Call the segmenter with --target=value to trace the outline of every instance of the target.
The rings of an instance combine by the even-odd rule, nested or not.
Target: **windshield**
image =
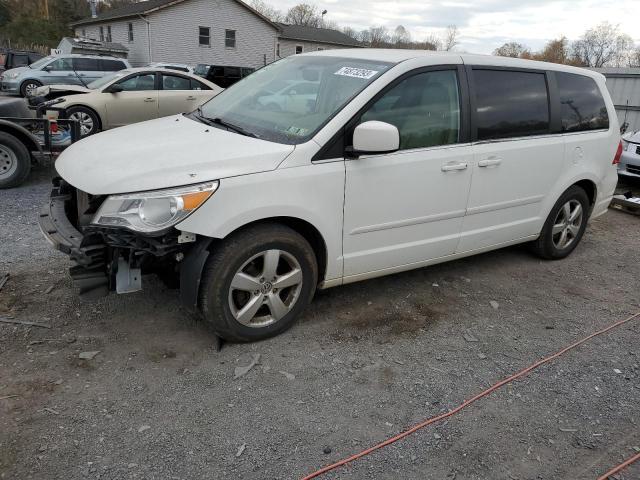
[[[194,72],[195,74],[201,76],[206,76],[208,72],[209,68],[209,65],[203,64],[199,64],[195,67]]]
[[[30,68],[35,69],[42,67],[55,58],[54,56],[48,56],[34,62],[34,63],[29,64]]]
[[[95,80],[87,85],[87,88],[92,89],[98,89],[106,85],[112,81],[116,79],[125,76],[131,72],[127,70],[120,70],[122,71],[113,72]]]
[[[221,93],[201,107],[201,115],[209,119],[220,119],[264,140],[287,144],[301,144],[310,138],[354,97],[392,65],[388,63],[327,56],[291,56],[262,68]]]

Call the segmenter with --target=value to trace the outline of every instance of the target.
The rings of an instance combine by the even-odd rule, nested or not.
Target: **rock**
[[[101,352],[99,351],[89,351],[85,352],[81,352],[78,356],[78,358],[87,360],[91,360]]]
[[[246,443],[243,443],[243,444],[239,446],[235,456],[238,457],[240,457],[244,452],[246,448]]]
[[[143,425],[138,428],[138,433],[142,433],[152,428],[148,425]]]
[[[240,378],[245,375],[257,364],[258,364],[261,356],[258,352],[258,354],[254,354],[250,363],[250,364],[244,367],[235,367],[234,374],[234,380]]]
[[[440,286],[439,285],[438,283],[433,283],[432,286],[436,288]]]
[[[468,342],[478,342],[478,339],[472,334],[468,331],[463,335],[463,338]]]
[[[287,378],[287,380],[291,381],[295,380],[295,375],[289,373],[285,371],[278,371]]]
[[[49,294],[53,291],[55,287],[52,285],[48,287],[44,292],[44,294]]]
[[[613,369],[614,373],[618,374],[622,374],[622,371],[618,369],[614,369],[614,371]]]
[[[333,451],[332,450],[330,446],[325,446],[323,449],[323,453],[325,454],[329,454]]]
[[[127,466],[129,469],[134,468],[138,466],[138,464],[134,463],[129,463]]]
[[[497,301],[491,300],[489,303],[493,309],[498,309],[499,307],[499,303]]]
[[[487,357],[486,355],[482,353],[478,353],[477,357],[482,360],[482,359],[486,359]]]
[[[441,439],[442,437],[440,434],[436,433],[434,433],[434,438],[437,440]]]

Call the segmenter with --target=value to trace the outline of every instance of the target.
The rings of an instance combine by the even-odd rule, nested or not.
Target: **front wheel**
[[[561,259],[567,257],[576,247],[580,241],[586,228],[590,209],[589,200],[585,191],[577,186],[572,186],[560,197],[552,209],[544,225],[539,238],[532,245],[534,252],[544,259]]]
[[[100,127],[100,120],[97,114],[90,109],[82,106],[75,106],[67,109],[67,116],[69,120],[76,120],[79,124],[81,137],[85,137],[96,133]]]
[[[20,88],[20,92],[23,97],[31,97],[35,95],[36,89],[43,85],[42,83],[36,80],[27,80],[22,83]]]
[[[205,319],[219,336],[229,341],[242,342],[262,340],[278,334],[289,328],[312,299],[317,283],[317,264],[314,251],[304,237],[288,227],[277,224],[265,224],[248,228],[235,234],[216,247],[206,264],[202,276],[200,292],[200,308]]]
[[[29,151],[25,145],[16,137],[10,134],[4,132],[0,132],[0,189],[15,187],[19,185],[25,181],[29,174],[31,169],[31,156]]]

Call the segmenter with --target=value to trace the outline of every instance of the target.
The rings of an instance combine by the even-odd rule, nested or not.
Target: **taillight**
[[[58,125],[56,120],[52,119],[51,118],[49,122],[50,124],[50,132],[53,133],[57,133],[58,131]]]
[[[612,163],[613,165],[617,165],[620,163],[620,159],[623,151],[623,148],[622,141],[620,141],[615,155]]]

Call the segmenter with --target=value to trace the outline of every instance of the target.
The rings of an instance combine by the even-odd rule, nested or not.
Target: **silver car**
[[[623,152],[618,165],[618,174],[623,176],[640,178],[640,131],[637,132],[626,134],[622,139]]]
[[[44,85],[69,84],[84,86],[109,73],[131,67],[125,59],[113,57],[86,55],[68,54],[66,55],[48,56],[37,61],[28,66],[11,69],[4,72],[0,78],[0,90],[4,93],[17,94],[25,97],[32,96],[37,88]]]

